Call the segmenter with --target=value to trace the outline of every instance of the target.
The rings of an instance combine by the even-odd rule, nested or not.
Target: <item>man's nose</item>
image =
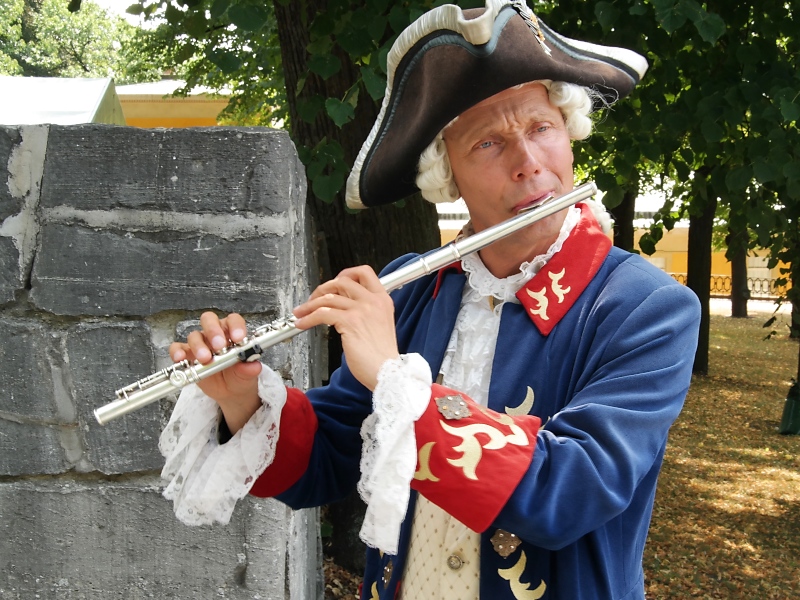
[[[541,156],[541,149],[534,143],[530,140],[523,138],[516,141],[513,146],[511,170],[513,180],[518,181],[522,181],[540,172],[542,167]]]

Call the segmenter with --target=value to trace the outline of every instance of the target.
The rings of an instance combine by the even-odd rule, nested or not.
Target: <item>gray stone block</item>
[[[74,408],[66,392],[60,364],[63,360],[59,348],[59,337],[45,325],[32,319],[0,318],[0,327],[6,333],[4,343],[0,345],[0,391],[0,475],[54,474],[68,471],[82,455],[82,448],[76,434],[77,425]]]
[[[11,238],[5,237],[0,237],[0,276],[0,304],[12,302],[15,298],[15,293],[23,289],[24,285],[20,260],[19,252]]]
[[[291,531],[290,509],[273,500],[248,498],[240,502],[229,525],[194,528],[178,523],[171,511],[171,504],[160,496],[160,488],[155,481],[123,482],[0,482],[0,503],[4,514],[0,522],[0,600],[39,598],[82,600],[136,600],[148,598],[200,599],[205,598],[297,600],[314,596],[291,594],[289,589],[302,587],[288,580],[287,563],[298,556],[286,556],[293,539],[307,535],[305,531]],[[317,566],[315,557],[293,568],[303,576],[313,580]]]
[[[164,462],[158,450],[158,438],[170,406],[167,402],[136,411],[103,426],[99,425],[93,415],[94,409],[113,401],[115,390],[126,386],[156,371],[148,326],[140,323],[81,323],[66,333],[66,356],[86,458],[90,464],[83,470],[96,469],[107,474],[161,469]]]
[[[10,129],[0,129],[0,161],[5,159],[0,184],[0,257],[4,272],[0,278],[0,302],[8,302],[14,298],[13,293],[26,287],[38,233],[38,222],[36,217],[48,132],[47,126],[33,125]]]
[[[51,339],[44,325],[34,320],[22,320],[10,318],[0,318],[0,326],[4,333],[4,340],[0,347],[0,406],[0,412],[20,418],[28,422],[56,423],[60,421],[54,395],[53,376],[47,349]]]
[[[164,310],[195,310],[215,308],[225,311],[267,312],[273,310],[276,294],[284,295],[290,284],[291,272],[285,268],[290,263],[291,249],[289,240],[271,236],[256,239],[229,241],[213,236],[186,236],[173,239],[169,235],[120,233],[52,224],[41,227],[40,249],[33,267],[30,299],[38,308],[60,315],[127,315],[148,316]]]
[[[0,166],[1,172],[5,173],[9,164],[14,147],[20,144],[21,140],[20,131],[16,128],[0,126]],[[0,179],[0,223],[9,216],[18,212],[22,205],[22,199],[13,197],[8,185],[8,176],[5,176]]]
[[[51,126],[42,192],[42,207],[64,205],[87,210],[102,210],[125,208],[200,213],[227,213],[241,211],[261,214],[285,212],[291,200],[291,192],[304,173],[287,132],[262,128],[203,128],[152,130],[94,124],[78,126]]]
[[[0,475],[9,476],[52,474],[63,473],[69,470],[72,466],[67,459],[61,441],[63,434],[61,428],[74,429],[74,426],[33,424],[27,421],[17,422],[6,417],[0,417]],[[4,511],[0,510],[0,518]]]

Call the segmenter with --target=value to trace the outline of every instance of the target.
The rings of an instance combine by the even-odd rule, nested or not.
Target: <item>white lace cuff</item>
[[[159,448],[166,461],[160,477],[169,483],[163,493],[164,497],[173,501],[174,511],[178,519],[189,526],[217,523],[228,524],[237,501],[247,495],[255,481],[273,461],[278,438],[281,412],[286,400],[286,390],[280,376],[264,365],[258,379],[258,392],[263,404],[244,426],[225,444],[219,444],[218,435],[221,413],[216,402],[205,394],[194,384],[183,389],[167,426],[160,437]]]
[[[432,376],[428,363],[419,354],[410,354],[384,362],[378,374],[378,383],[373,393],[373,411],[362,424],[361,434],[363,441],[361,464],[361,478],[358,484],[359,495],[367,504],[366,514],[359,537],[369,546],[393,555],[397,555],[400,527],[407,511],[410,494],[410,484],[416,468],[417,458],[414,424],[424,413],[430,400]]]

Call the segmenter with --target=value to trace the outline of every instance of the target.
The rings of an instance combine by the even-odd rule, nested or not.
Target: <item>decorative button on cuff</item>
[[[440,397],[435,400],[439,411],[447,420],[458,420],[470,416],[471,413],[467,404],[461,395],[456,394]]]

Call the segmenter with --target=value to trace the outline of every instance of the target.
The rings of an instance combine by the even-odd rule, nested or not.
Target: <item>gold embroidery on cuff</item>
[[[440,479],[431,473],[430,467],[430,457],[432,449],[436,442],[432,442],[425,443],[419,451],[418,454],[419,469],[414,473],[414,479],[420,481],[427,481],[438,482]]]
[[[440,424],[446,432],[462,439],[462,443],[452,449],[463,454],[459,459],[447,459],[451,465],[462,468],[465,477],[472,480],[478,480],[476,470],[482,458],[482,449],[493,450],[502,449],[508,444],[526,446],[530,443],[524,431],[507,415],[492,415],[493,419],[509,427],[513,435],[506,435],[496,428],[488,424],[477,423],[460,427],[452,427],[440,420]],[[483,434],[490,439],[484,446],[477,439],[477,434]]]

